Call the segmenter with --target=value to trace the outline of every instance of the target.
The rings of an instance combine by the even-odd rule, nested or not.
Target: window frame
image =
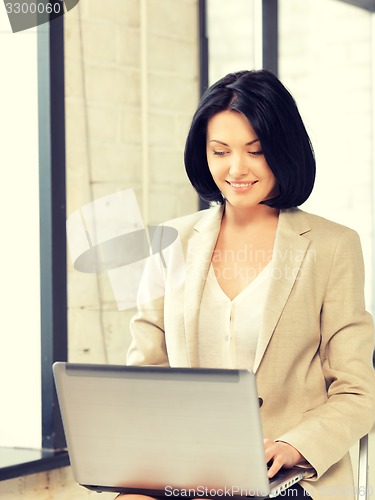
[[[60,16],[49,23],[49,37],[43,37],[38,30],[39,104],[39,147],[40,169],[40,229],[41,295],[41,343],[42,361],[41,365],[42,387],[42,448],[51,450],[66,448],[65,440],[52,373],[52,364],[56,361],[66,361],[68,356],[67,315],[66,225],[66,182],[65,178],[66,162],[65,144],[64,67],[64,17]]]

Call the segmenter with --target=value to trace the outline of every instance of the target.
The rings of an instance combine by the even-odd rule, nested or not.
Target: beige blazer
[[[375,419],[375,379],[372,364],[374,336],[371,316],[364,310],[364,274],[362,253],[358,236],[353,230],[297,209],[287,209],[280,212],[273,254],[273,272],[258,342],[254,369],[259,393],[264,402],[261,411],[264,436],[271,439],[278,439],[294,445],[314,468],[316,473],[301,484],[313,498],[347,499],[353,497],[353,481],[348,449],[370,430]],[[178,230],[185,268],[183,279],[181,279],[181,259],[176,258],[177,250],[163,250],[164,262],[150,265],[145,277],[148,286],[153,281],[152,287],[160,291],[166,286],[165,295],[140,304],[138,312],[131,322],[132,341],[126,363],[198,367],[198,320],[202,292],[220,227],[223,209],[219,206],[166,223]],[[169,278],[179,275],[173,287]],[[160,248],[167,247],[161,236]]]

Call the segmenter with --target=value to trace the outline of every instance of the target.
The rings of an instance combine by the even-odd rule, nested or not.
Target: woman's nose
[[[248,168],[244,159],[239,156],[232,156],[230,160],[230,163],[229,174],[234,178],[240,177],[248,174]]]

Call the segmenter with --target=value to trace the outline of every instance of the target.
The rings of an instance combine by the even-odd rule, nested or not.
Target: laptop
[[[303,478],[303,469],[283,469],[278,480],[272,481],[267,476],[258,399],[254,373],[242,370],[198,369],[78,364],[58,362],[53,367],[57,391],[74,479],[82,486],[98,492],[120,492],[173,497],[179,496],[188,497],[241,496],[274,497]]]

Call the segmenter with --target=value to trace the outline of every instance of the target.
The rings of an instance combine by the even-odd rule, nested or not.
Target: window
[[[6,297],[2,317],[1,355],[2,407],[0,438],[0,480],[68,464],[68,454],[54,451],[64,447],[65,443],[55,396],[51,367],[54,360],[67,358],[65,206],[64,74],[63,59],[63,18],[20,33],[12,33],[4,10],[0,10],[2,69],[1,98],[3,143],[0,153],[3,176],[1,187],[1,223],[3,230],[3,244],[1,250],[3,269],[1,284],[2,297]]]

